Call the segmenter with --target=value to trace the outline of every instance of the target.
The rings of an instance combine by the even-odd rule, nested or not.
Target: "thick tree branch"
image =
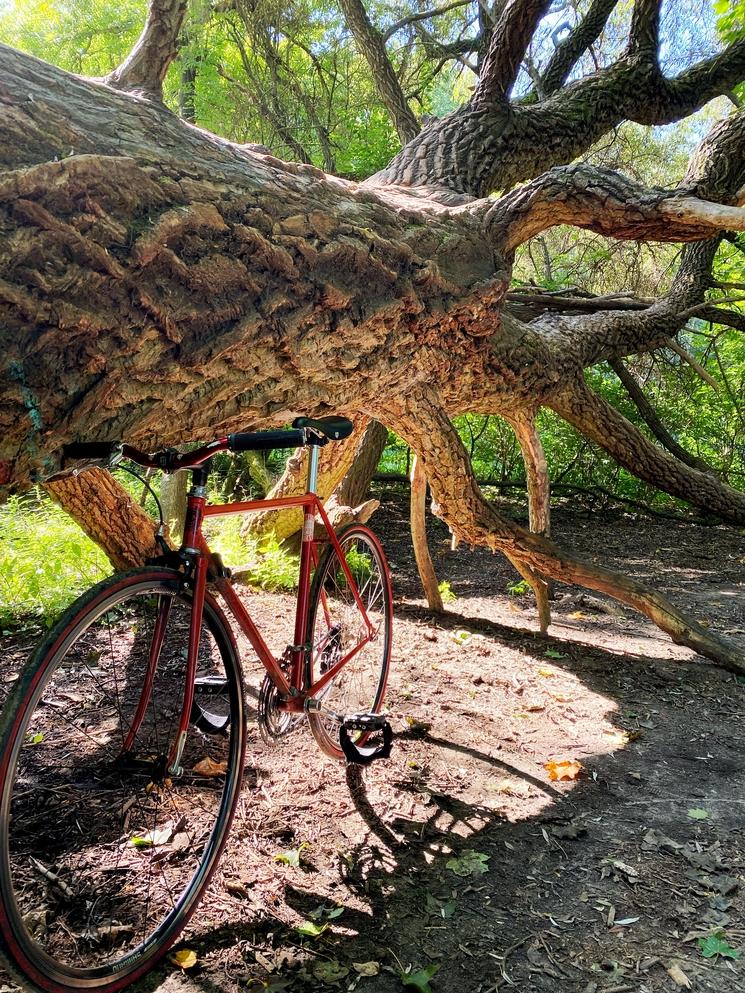
[[[635,0],[632,16],[632,20],[627,51],[629,56],[644,59],[656,65],[659,45],[659,31],[661,0]]]
[[[679,644],[686,645],[733,671],[745,672],[745,653],[743,649],[713,635],[686,617],[659,593],[632,579],[582,561],[567,553],[548,540],[530,532],[498,514],[483,497],[477,485],[465,449],[433,392],[414,394],[404,405],[391,404],[391,426],[409,442],[421,458],[435,499],[452,530],[465,542],[484,545],[502,553],[535,572],[565,583],[573,583],[605,593],[643,613]]]
[[[548,99],[532,105],[509,106],[505,100],[485,104],[474,99],[445,118],[431,123],[390,162],[389,166],[370,180],[370,184],[434,185],[479,197],[531,180],[548,169],[571,161],[586,151],[605,134],[625,120],[651,125],[671,123],[696,111],[714,97],[726,92],[745,78],[745,39],[741,39],[713,58],[704,60],[671,81],[642,59],[622,59],[612,67],[564,87]]]
[[[390,114],[399,137],[404,144],[416,136],[420,129],[415,116],[408,105],[406,98],[386,51],[384,38],[370,20],[362,0],[339,0],[345,19],[360,52],[369,65],[379,96]]]
[[[187,0],[151,0],[144,29],[133,49],[121,65],[106,77],[106,82],[115,88],[132,91],[140,91],[158,100],[162,100],[162,84],[169,66],[178,52],[178,40],[186,11]]]
[[[669,242],[694,241],[705,238],[722,229],[745,231],[745,209],[711,202],[676,191],[647,189],[611,170],[582,164],[552,169],[518,190],[502,198],[487,209],[485,216],[486,227],[503,250],[510,251],[542,231],[560,224],[570,224],[616,238]],[[484,210],[480,203],[463,210]]]
[[[488,51],[483,61],[479,80],[473,99],[474,106],[488,104],[506,99],[517,77],[520,65],[538,24],[550,5],[550,0],[509,0],[491,34]]]
[[[710,473],[714,471],[706,462],[685,450],[673,437],[665,426],[654,407],[642,390],[633,374],[626,367],[621,359],[611,358],[609,363],[636,406],[639,412],[650,429],[659,442],[673,455],[681,461],[697,470]]]
[[[599,37],[619,0],[594,0],[583,20],[564,38],[560,41],[543,74],[542,89],[545,96],[549,96],[558,90],[563,86],[572,70],[581,57]]]
[[[610,453],[617,462],[633,474],[661,490],[695,505],[729,522],[740,525],[745,524],[745,494],[733,489],[711,475],[685,465],[649,440],[628,420],[582,382],[566,383],[549,401],[548,405],[588,438]]]

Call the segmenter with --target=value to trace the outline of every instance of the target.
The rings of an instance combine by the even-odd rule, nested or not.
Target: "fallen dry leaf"
[[[367,961],[369,962],[353,963],[354,970],[361,976],[370,977],[378,975],[380,971],[380,963],[375,961]]]
[[[545,763],[544,767],[548,772],[550,781],[573,780],[577,779],[582,771],[583,767],[578,761],[574,760],[554,761],[552,760]]]
[[[171,961],[183,969],[188,969],[193,967],[197,961],[197,953],[190,949],[183,949],[178,951],[171,956]]]
[[[193,772],[206,777],[215,777],[225,775],[227,771],[227,761],[225,760],[218,762],[207,756],[193,767]]]
[[[690,980],[677,963],[673,963],[666,969],[667,973],[676,985],[682,988],[689,989],[691,988],[691,984]]]

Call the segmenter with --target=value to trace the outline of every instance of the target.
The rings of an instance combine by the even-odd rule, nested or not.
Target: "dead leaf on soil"
[[[561,840],[575,840],[584,836],[587,834],[587,828],[581,824],[575,823],[571,823],[563,825],[555,825],[551,827],[551,834],[555,837]]]
[[[615,729],[605,729],[603,732],[603,736],[609,739],[611,743],[614,747],[624,747],[630,742],[630,736],[628,732]]]
[[[667,973],[676,985],[681,988],[690,989],[691,987],[691,983],[689,979],[678,964],[674,963],[666,969]]]
[[[249,894],[247,888],[244,883],[239,880],[227,880],[225,885],[227,892],[234,896],[242,898],[248,898]]]
[[[550,781],[576,780],[583,770],[583,766],[577,760],[570,760],[558,761],[550,760],[544,764],[544,768],[548,771]]]
[[[129,842],[132,847],[139,848],[150,848],[166,844],[172,839],[174,829],[172,824],[168,824],[160,829],[156,829],[147,832],[142,835],[137,835],[132,837]]]
[[[171,957],[171,961],[182,969],[186,970],[193,967],[197,962],[197,953],[190,949],[183,949],[174,953]]]
[[[675,841],[656,829],[650,829],[644,836],[642,842],[642,851],[665,851],[673,854],[681,850],[684,846],[680,843]]]
[[[227,773],[227,760],[217,762],[208,756],[196,764],[193,768],[193,772],[199,775],[207,777],[218,777]]]
[[[380,963],[376,961],[367,961],[369,962],[353,963],[353,968],[360,976],[369,977],[378,975],[380,972]]]

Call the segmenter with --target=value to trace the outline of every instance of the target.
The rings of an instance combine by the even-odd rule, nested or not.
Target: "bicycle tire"
[[[0,718],[0,957],[27,990],[62,993],[85,990],[114,993],[143,975],[163,957],[185,927],[209,881],[226,841],[240,789],[245,749],[245,721],[240,663],[227,621],[212,597],[207,596],[199,648],[199,670],[224,676],[229,722],[218,739],[189,726],[179,774],[169,774],[166,760],[181,708],[191,598],[181,575],[170,570],[145,568],[107,579],[77,599],[34,653],[15,685]],[[142,691],[141,671],[153,643],[149,619],[166,618],[151,691]],[[131,749],[124,755],[121,749],[142,699],[147,703]],[[224,774],[203,775],[193,768],[201,755],[223,763]]]
[[[389,672],[392,642],[392,589],[390,576],[382,546],[373,532],[364,526],[351,524],[336,536],[350,566],[368,615],[376,630],[376,637],[365,645],[318,695],[325,707],[345,715],[362,712],[379,713],[382,705]],[[341,657],[345,648],[351,650],[364,627],[364,620],[340,565],[337,551],[330,543],[324,551],[315,570],[309,600],[307,629],[310,649],[306,670],[306,685],[310,686]],[[308,711],[309,725],[316,742],[324,753],[334,759],[344,761],[345,757],[339,742],[339,724],[321,713]],[[367,736],[359,735],[355,742],[362,744]],[[321,593],[325,594],[325,608]]]

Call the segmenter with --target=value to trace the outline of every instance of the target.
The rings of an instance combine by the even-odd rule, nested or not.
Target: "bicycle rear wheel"
[[[198,676],[211,684],[211,710],[221,709],[230,720],[214,722],[219,734],[189,727],[178,775],[166,768],[177,732],[184,691],[191,600],[181,578],[166,570],[140,570],[100,583],[71,607],[39,648],[17,682],[0,719],[0,932],[3,957],[24,986],[46,991],[118,991],[148,970],[176,940],[208,883],[227,836],[240,788],[245,738],[240,666],[226,621],[211,598],[206,602],[199,649]]]
[[[310,594],[307,633],[311,647],[306,684],[311,686],[346,655],[349,661],[317,696],[325,709],[346,716],[356,713],[377,713],[381,709],[390,666],[392,622],[392,590],[390,577],[382,548],[375,534],[364,526],[351,525],[338,536],[342,554],[350,570],[372,630],[372,635],[341,565],[340,557],[333,545],[327,546],[315,571]],[[308,712],[310,727],[316,741],[324,753],[338,760],[345,759],[339,741],[339,723],[322,712]],[[364,742],[365,734],[356,739],[357,745]]]

